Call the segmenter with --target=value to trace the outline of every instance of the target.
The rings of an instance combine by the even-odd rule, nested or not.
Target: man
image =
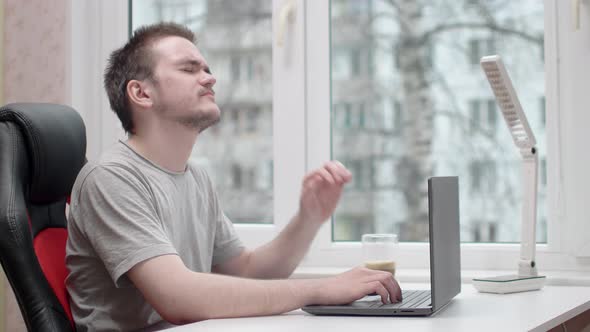
[[[208,176],[188,159],[199,134],[219,119],[220,111],[215,102],[214,86],[216,81],[196,46],[191,31],[175,24],[159,24],[138,29],[125,46],[112,53],[105,74],[105,85],[111,105],[130,137],[127,141],[116,144],[95,163],[89,163],[80,171],[72,192],[66,260],[69,273],[66,283],[71,299],[72,310],[78,331],[155,329],[168,322],[177,324],[214,318],[280,314],[309,304],[345,304],[375,292],[381,296],[383,302],[400,300],[401,294],[399,286],[389,273],[358,268],[331,278],[303,280],[279,280],[289,276],[303,257],[318,230],[334,211],[344,186],[352,176],[339,162],[330,162],[305,176],[303,180],[299,209],[288,225],[273,241],[255,250],[244,249],[230,221],[225,217]]]

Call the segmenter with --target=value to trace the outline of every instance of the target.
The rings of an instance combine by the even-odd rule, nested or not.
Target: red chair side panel
[[[69,301],[69,297],[66,289],[65,282],[68,272],[65,263],[65,250],[67,238],[67,230],[64,228],[47,228],[38,233],[34,240],[34,248],[39,262],[44,274],[57,297],[67,314],[70,322],[73,322]]]

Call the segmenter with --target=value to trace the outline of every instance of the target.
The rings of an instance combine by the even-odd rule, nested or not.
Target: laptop
[[[460,237],[458,177],[433,177],[428,180],[429,238],[430,248],[430,290],[402,290],[403,301],[384,305],[379,296],[367,296],[350,304],[331,306],[316,305],[306,306],[301,309],[306,312],[318,315],[348,315],[371,316],[431,316],[439,311],[448,304],[461,290],[460,267]]]

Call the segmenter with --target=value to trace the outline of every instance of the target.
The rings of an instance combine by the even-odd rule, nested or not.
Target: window
[[[474,242],[497,242],[497,224],[495,221],[477,220],[472,223],[470,231],[470,235]]]
[[[470,166],[471,188],[472,191],[480,191],[482,186],[481,184],[483,176],[484,171],[481,163],[477,161],[473,161]]]
[[[192,6],[190,1],[183,0],[185,1],[176,1],[172,3],[166,4],[162,2],[156,2],[154,3],[156,18],[159,21],[170,20],[178,22],[187,22],[187,23],[191,21],[191,17],[195,12],[195,6]]]
[[[237,158],[239,166],[254,168],[257,192],[272,198],[274,208],[267,213],[274,224],[236,224],[239,235],[250,247],[267,242],[283,227],[296,210],[301,180],[306,171],[317,167],[330,158],[338,158],[356,174],[366,174],[364,166],[351,166],[348,161],[371,160],[374,168],[371,188],[354,184],[348,186],[332,222],[322,227],[303,265],[349,267],[360,263],[359,234],[375,232],[397,232],[402,235],[398,261],[400,268],[426,268],[428,264],[428,246],[408,239],[424,240],[425,224],[402,219],[409,214],[405,191],[401,190],[399,180],[407,176],[406,139],[416,136],[417,110],[430,109],[436,134],[447,133],[448,137],[435,136],[432,148],[432,173],[437,174],[461,174],[461,238],[469,243],[462,243],[462,268],[467,270],[492,269],[513,270],[520,254],[518,245],[520,228],[520,159],[512,144],[502,119],[496,119],[496,135],[491,139],[482,134],[471,138],[471,99],[494,99],[478,67],[471,62],[469,40],[494,40],[497,53],[501,53],[537,138],[539,153],[539,184],[537,236],[537,255],[540,269],[588,269],[587,263],[570,255],[590,256],[588,232],[581,232],[587,220],[586,197],[590,197],[590,187],[579,184],[589,182],[590,159],[584,154],[589,118],[584,108],[590,101],[587,89],[590,73],[584,64],[590,55],[583,42],[590,36],[590,29],[583,27],[572,35],[570,15],[556,16],[571,10],[569,1],[531,0],[514,2],[471,0],[444,3],[444,8],[429,2],[421,2],[423,25],[415,25],[429,36],[430,51],[413,49],[412,40],[400,39],[395,10],[385,0],[327,1],[296,0],[298,14],[286,34],[287,47],[272,45],[248,52],[254,59],[254,79],[273,80],[272,101],[261,106],[257,131],[267,133],[258,139],[272,141],[264,146],[266,159],[247,165]],[[83,62],[72,61],[72,105],[82,112],[88,127],[89,160],[112,143],[119,121],[107,112],[108,102],[103,95],[101,73],[110,51],[123,43],[127,37],[128,12],[126,2],[92,2],[72,1],[72,59],[88,59]],[[493,195],[470,197],[470,165],[475,160],[491,160],[495,162],[496,191]],[[338,109],[342,103],[365,104],[366,119],[375,119],[374,129],[356,133],[339,125]],[[366,78],[350,76],[350,44],[340,47],[339,38],[362,39],[370,58],[365,60],[375,71]],[[433,84],[428,94],[414,94],[424,107],[417,107],[404,97],[405,91],[419,91],[401,73],[412,66],[433,69],[425,79]],[[229,106],[218,126],[219,135],[228,135],[218,154],[237,154],[233,140],[241,139],[226,119],[252,105],[241,103]],[[245,14],[250,2],[201,0],[212,8],[230,6]],[[231,79],[230,59],[226,57],[214,68],[216,75]],[[223,186],[231,187],[231,164],[226,164],[224,172]],[[225,207],[244,199],[244,195],[238,194],[222,201]],[[491,16],[502,30],[490,32],[485,23]],[[272,14],[276,16],[284,2],[273,0]],[[361,2],[367,8],[362,16],[351,9]],[[144,0],[131,8],[150,7],[154,0]],[[199,17],[202,10],[187,1],[195,11],[185,17]],[[490,122],[483,105],[480,121]],[[259,89],[272,90],[267,84],[258,84]],[[430,53],[430,62],[418,55]],[[271,28],[257,25],[264,34]],[[557,85],[568,87],[560,92]],[[538,111],[546,104],[547,112]],[[482,245],[477,242],[496,242]]]
[[[231,76],[232,80],[237,81],[241,80],[240,79],[241,73],[240,59],[236,56],[231,56],[230,59]]]
[[[343,119],[343,123],[342,128],[349,129],[351,129],[353,125],[352,107],[351,103],[346,102],[342,104]]]
[[[495,49],[494,40],[489,38],[487,39],[471,39],[469,42],[469,60],[472,65],[479,65],[481,57],[488,55],[496,54],[497,53]]]
[[[546,158],[542,158],[539,163],[539,183],[544,186],[545,185],[547,185],[547,162]]]
[[[230,71],[232,80],[237,81],[243,80],[246,81],[251,81],[256,78],[255,69],[254,59],[252,55],[240,54],[242,55],[232,55],[230,58]]]
[[[484,161],[477,160],[470,162],[470,170],[471,190],[473,193],[480,194],[483,192],[490,193],[494,191],[497,179],[496,178],[496,174],[494,162],[488,160]]]
[[[589,136],[586,127],[590,119],[584,108],[590,101],[587,89],[590,73],[584,63],[590,54],[582,42],[590,36],[590,29],[583,28],[571,35],[572,20],[568,13],[571,8],[568,2],[550,0],[509,2],[471,0],[477,4],[477,10],[458,8],[451,4],[437,12],[446,18],[441,22],[430,18],[419,29],[438,41],[434,48],[433,75],[426,77],[426,81],[441,81],[429,94],[416,94],[415,99],[427,105],[432,101],[421,96],[434,96],[438,98],[458,88],[458,98],[450,98],[441,106],[433,103],[435,129],[446,130],[448,137],[437,136],[433,141],[432,174],[461,174],[461,239],[471,239],[462,245],[462,269],[514,269],[519,256],[520,218],[522,195],[520,170],[522,163],[502,119],[497,119],[497,132],[495,137],[470,138],[469,98],[494,99],[479,67],[470,64],[468,40],[492,38],[508,69],[521,102],[536,136],[540,160],[547,159],[547,186],[538,185],[537,254],[539,265],[551,269],[587,269],[587,264],[573,258],[573,253],[585,257],[590,256],[588,232],[578,232],[584,228],[586,218],[584,197],[590,196],[590,189],[579,185],[581,179],[587,182],[590,177],[584,170],[590,167],[588,156],[577,153],[585,149],[582,141]],[[366,26],[358,19],[346,19],[359,24],[355,30],[369,32],[365,27],[375,28],[380,20],[389,21],[380,27],[374,54],[376,72],[370,83],[357,78],[345,84],[335,84],[338,79],[327,70],[332,64],[334,46],[343,36],[351,37],[335,26],[346,21],[329,10],[339,2],[306,1],[306,65],[308,76],[306,80],[307,120],[307,169],[315,168],[328,158],[355,159],[345,142],[366,146],[376,156],[391,157],[395,162],[394,180],[405,178],[408,168],[399,166],[413,161],[402,156],[406,153],[399,142],[418,133],[412,126],[419,108],[408,104],[402,94],[418,85],[409,85],[397,71],[392,43],[381,43],[396,35],[395,17],[398,12],[385,1],[369,1],[374,16]],[[395,190],[346,191],[331,224],[322,228],[305,262],[307,266],[333,266],[346,267],[361,263],[358,241],[362,232],[400,231],[408,221],[394,222],[409,214],[404,191],[396,183]],[[390,139],[337,129],[323,110],[331,109],[344,96],[362,100],[361,96],[373,99],[378,95],[375,119],[386,118],[386,100],[399,100],[403,116],[401,136],[380,129],[374,134],[391,135]],[[469,166],[472,160],[489,160],[496,162],[497,195],[477,198],[489,213],[476,220],[477,211],[469,194]],[[401,236],[399,263],[405,267],[425,268],[428,263],[428,246]],[[512,17],[510,28],[485,31],[486,23],[476,24],[470,35],[464,30],[474,22],[469,18],[480,18],[500,10]],[[480,244],[471,240],[476,237],[470,222],[495,223],[495,226],[482,226],[479,237],[482,243],[493,237],[482,233],[494,234],[494,244]],[[546,129],[538,122],[538,99],[541,95],[547,99]],[[423,18],[429,14],[437,13],[432,3],[420,3],[428,8],[415,17]],[[400,68],[413,60],[398,47]],[[545,46],[545,64],[539,60],[539,50]],[[444,38],[444,32],[433,33],[435,27],[453,35]],[[539,25],[532,25],[528,18],[534,14]],[[421,59],[413,59],[414,68],[420,68]],[[370,143],[353,143],[359,139],[375,140]],[[504,17],[497,17],[496,23],[504,23]],[[412,227],[420,235],[420,224]],[[518,37],[525,37],[527,48]],[[511,35],[500,38],[503,31]],[[451,154],[452,159],[439,158]],[[450,21],[462,19],[457,25]],[[417,144],[426,151],[428,146]],[[446,59],[442,67],[439,59]]]
[[[403,129],[403,113],[401,108],[401,104],[398,100],[394,100],[393,104],[394,110],[394,131],[398,132]]]
[[[188,25],[196,34],[199,48],[217,79],[216,89],[217,101],[222,113],[230,112],[231,116],[222,116],[224,122],[216,125],[231,128],[211,134],[207,131],[200,137],[192,156],[207,169],[217,187],[218,192],[226,214],[236,223],[272,223],[273,196],[254,184],[268,181],[258,178],[262,173],[256,171],[256,163],[260,160],[272,160],[272,131],[262,130],[266,128],[272,128],[272,80],[263,80],[263,86],[250,84],[255,77],[255,61],[268,62],[272,57],[272,31],[271,26],[272,8],[270,0],[254,0],[242,1],[238,4],[222,0],[208,1],[150,0],[152,1],[132,1],[132,30],[143,24],[154,23],[158,21],[171,21]],[[225,186],[223,180],[227,175],[227,165],[231,165],[232,186]],[[248,199],[236,199],[248,190]],[[271,114],[261,117],[261,108]]]
[[[250,55],[247,59],[246,66],[246,76],[248,80],[248,81],[252,81],[254,78],[254,60]]]
[[[469,100],[469,106],[471,117],[471,135],[495,135],[497,118],[499,110],[496,103],[495,99],[484,99],[477,98]]]
[[[263,190],[267,192],[272,189],[273,185],[273,164],[272,159],[268,161],[263,161],[258,165],[257,172],[258,173],[256,179],[257,180],[256,184],[257,188]]]
[[[260,110],[257,108],[252,108],[254,109],[249,109],[246,114],[247,114],[247,121],[245,131],[249,133],[258,133],[259,123],[260,122],[264,120],[260,118]]]
[[[395,176],[394,178],[395,171],[394,162],[392,158],[382,158],[376,159],[375,170],[375,184],[377,188],[386,190],[387,189],[391,189],[395,184]]]
[[[367,125],[367,114],[365,108],[365,103],[360,103],[358,106],[358,124],[359,129],[364,129]]]
[[[543,126],[547,125],[546,124],[546,99],[543,95],[542,97],[539,97],[539,123]]]
[[[351,73],[351,77],[355,77],[361,74],[361,51],[358,49],[352,49],[350,52],[350,61]]]
[[[509,133],[498,119],[501,115],[492,92],[479,66],[480,57],[496,53],[501,54],[523,105],[535,130],[541,157],[545,155],[545,126],[532,110],[538,109],[538,94],[544,91],[543,61],[537,56],[530,56],[544,47],[538,36],[544,32],[544,4],[537,1],[507,2],[502,6],[483,0],[477,2],[477,10],[463,10],[463,2],[401,2],[394,6],[390,1],[332,0],[332,7],[348,8],[361,1],[369,8],[361,14],[349,11],[332,11],[330,29],[332,56],[331,94],[334,116],[331,144],[332,159],[349,159],[354,184],[343,194],[343,204],[338,207],[333,218],[333,241],[359,241],[362,233],[350,233],[364,228],[354,227],[357,218],[374,225],[369,229],[391,231],[399,234],[402,242],[424,241],[427,237],[426,231],[427,201],[426,188],[427,178],[434,175],[458,175],[460,179],[462,215],[463,242],[511,242],[518,239],[519,227],[512,221],[520,220],[521,184],[521,159]],[[363,117],[354,115],[359,109],[358,105],[369,105],[375,98],[374,91],[378,91],[381,99],[392,100],[392,105],[364,108],[364,118],[388,119],[396,130],[378,130],[363,125]],[[365,45],[360,53],[358,48],[352,51],[349,76],[339,75],[341,51],[349,45]],[[365,54],[372,54],[374,65],[380,71],[371,77],[360,69]],[[545,217],[544,201],[546,184],[539,183],[539,221]],[[358,205],[352,219],[349,204]],[[539,235],[542,243],[547,241],[547,233]],[[357,204],[360,198],[369,204]],[[352,33],[355,28],[363,33]],[[382,159],[391,161],[382,165]]]
[[[486,104],[487,108],[487,122],[488,126],[491,130],[495,130],[498,114],[500,111],[497,107],[496,101],[493,99],[488,99]]]
[[[470,104],[471,118],[471,131],[474,135],[479,129],[481,125],[481,115],[480,104],[479,100],[472,100],[468,103]]]
[[[232,164],[231,169],[232,183],[232,187],[235,189],[241,189],[243,185],[242,182],[242,170],[240,165],[238,164]]]

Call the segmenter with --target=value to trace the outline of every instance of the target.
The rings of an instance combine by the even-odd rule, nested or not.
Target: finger
[[[402,300],[401,295],[401,290],[398,283],[397,282],[390,273],[383,281],[384,287],[388,290],[389,294],[389,298],[391,299],[391,302],[395,302],[392,300],[394,299],[398,302]]]
[[[336,160],[334,162],[341,172],[342,176],[349,179],[352,177],[352,174],[340,161]]]
[[[325,181],[329,184],[331,185],[335,184],[335,180],[329,172],[324,168],[321,168],[316,171],[322,178]]]
[[[352,173],[340,162],[336,160],[337,161],[333,161],[332,163],[336,168],[339,174],[345,182],[346,182],[350,181],[352,177]]]
[[[320,174],[316,171],[314,171],[307,176],[303,185],[304,188],[308,190],[314,190],[318,185],[319,184],[323,182],[324,180],[321,174]]]
[[[352,175],[345,166],[341,163],[337,161],[332,161],[331,163],[330,161],[331,170],[333,171],[345,182],[349,181]]]
[[[378,281],[382,283],[387,290],[391,301],[392,303],[394,299],[397,301],[401,301],[401,290],[397,282],[393,277],[391,273],[387,272],[372,270],[375,273],[368,277],[367,281]]]
[[[393,279],[394,286],[397,291],[396,294],[396,298],[399,300],[397,301],[402,301],[403,299],[401,287],[398,282],[395,278],[391,278]]]
[[[377,293],[381,298],[383,304],[387,304],[389,300],[389,295],[387,290],[380,281],[374,281],[370,283],[371,287],[371,292]]]
[[[344,181],[344,179],[341,174],[341,171],[335,163],[329,162],[324,165],[324,167],[332,176],[337,182],[339,184],[343,183]]]

